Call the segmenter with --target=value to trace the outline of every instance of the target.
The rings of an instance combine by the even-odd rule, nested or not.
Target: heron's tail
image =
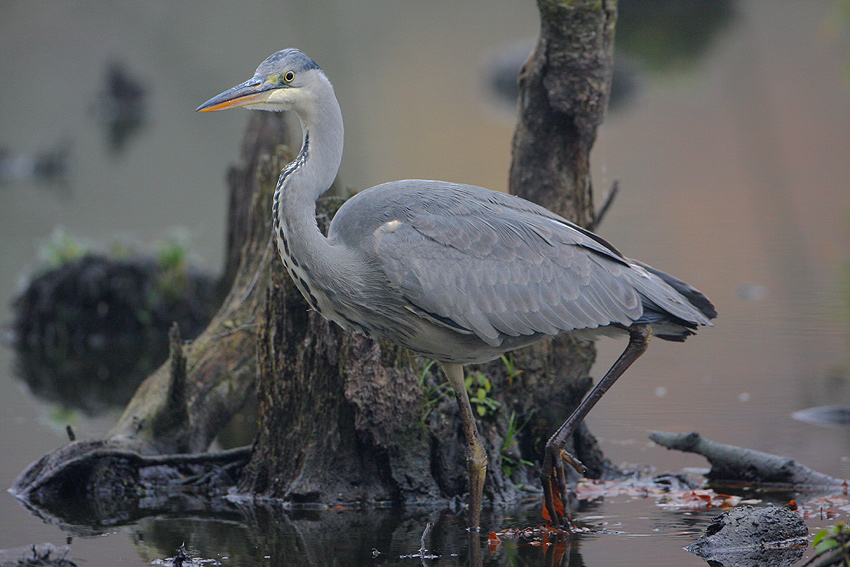
[[[651,324],[656,337],[668,340],[682,341],[694,333],[698,325],[711,325],[710,320],[716,318],[717,312],[714,306],[706,296],[689,284],[669,274],[637,261],[630,260],[650,274],[650,278],[637,276],[632,281],[643,298],[644,313],[637,322]]]

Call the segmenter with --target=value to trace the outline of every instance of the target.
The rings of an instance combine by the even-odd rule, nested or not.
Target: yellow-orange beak
[[[216,111],[262,103],[267,101],[274,87],[259,78],[255,77],[216,96],[199,106],[196,110],[200,112]]]

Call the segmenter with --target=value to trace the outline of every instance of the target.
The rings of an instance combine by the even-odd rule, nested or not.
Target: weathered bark
[[[256,390],[256,338],[257,316],[265,299],[265,293],[276,254],[270,242],[269,213],[271,206],[271,192],[257,186],[258,168],[267,167],[266,177],[278,175],[269,166],[269,159],[258,159],[274,153],[277,146],[288,138],[281,117],[273,115],[252,117],[243,148],[245,164],[241,170],[234,169],[230,175],[232,186],[230,220],[240,229],[229,232],[228,266],[239,248],[240,265],[223,305],[204,332],[194,341],[182,349],[185,360],[185,384],[175,383],[181,378],[173,372],[173,357],[142,384],[107,438],[127,440],[141,450],[160,453],[204,452],[221,429]],[[176,389],[185,389],[180,419],[175,419],[175,402],[170,394]]]
[[[148,516],[173,512],[176,508],[184,512],[212,512],[223,508],[218,501],[235,483],[250,455],[246,447],[214,453],[147,455],[126,448],[126,444],[113,440],[99,440],[96,446],[90,443],[87,450],[76,455],[70,455],[67,450],[51,454],[54,462],[43,468],[55,473],[26,478],[23,474],[11,491],[45,519],[57,524],[70,526],[81,525],[91,530],[112,529],[119,524],[132,522]]]
[[[592,225],[594,218],[590,164],[590,153],[596,137],[596,130],[602,122],[609,98],[613,64],[614,33],[616,18],[616,1],[587,0],[566,2],[539,0],[538,5],[541,15],[540,35],[534,51],[520,73],[519,120],[513,140],[513,156],[510,172],[510,188],[512,193],[537,203],[585,227]]]
[[[252,203],[261,189],[260,185],[261,181],[260,169],[267,157],[274,155],[278,146],[283,145],[295,151],[300,142],[287,126],[286,117],[281,113],[252,113],[243,141],[241,150],[242,160],[241,166],[231,167],[227,175],[229,191],[229,202],[227,214],[225,260],[221,277],[218,283],[219,291],[223,298],[232,288],[243,261],[244,246],[252,236],[261,239],[263,235],[257,232],[257,228],[252,226],[253,219],[258,215],[257,219],[263,221],[269,218],[270,212],[259,209],[252,213]]]
[[[312,312],[278,261],[267,295],[258,344],[260,425],[251,461],[240,483],[241,492],[296,502],[377,502],[397,500],[403,490],[408,500],[416,494],[432,500],[440,494],[436,484],[418,472],[429,468],[427,435],[419,423],[422,401],[412,357],[401,348],[341,329]]]

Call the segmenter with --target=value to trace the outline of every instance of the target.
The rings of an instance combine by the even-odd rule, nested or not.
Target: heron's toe
[[[579,459],[565,449],[560,449],[560,459],[568,464],[581,475],[584,475],[587,471],[587,469]]]

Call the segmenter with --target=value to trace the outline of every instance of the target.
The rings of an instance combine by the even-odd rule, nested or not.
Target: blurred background
[[[587,421],[614,463],[645,463],[661,471],[706,466],[702,458],[668,452],[649,443],[648,430],[697,431],[714,440],[787,456],[829,475],[850,478],[850,429],[794,419],[793,413],[813,406],[850,405],[850,5],[846,0],[621,1],[618,26],[616,92],[592,156],[597,205],[617,179],[621,189],[598,232],[625,253],[687,280],[713,299],[719,313],[716,325],[681,345],[657,341],[595,409]],[[400,178],[443,179],[505,190],[514,120],[514,76],[537,34],[538,14],[534,2],[480,0],[465,2],[291,0],[287,2],[3,2],[0,6],[0,280],[0,320],[12,341],[13,298],[61,252],[138,248],[154,255],[178,239],[192,265],[214,277],[223,263],[226,203],[225,172],[237,159],[247,112],[198,115],[193,110],[208,98],[250,77],[261,60],[283,47],[299,47],[319,63],[334,83],[346,123],[346,150],[339,177],[344,185],[357,189]],[[1,348],[0,361],[0,486],[7,487],[30,462],[65,442],[68,423],[81,438],[101,436],[117,418],[123,398],[71,401],[33,386],[32,365],[23,363],[12,348]],[[35,518],[7,495],[0,497],[0,549],[44,541],[63,543],[67,534]],[[142,564],[130,537],[74,540],[73,552],[90,566]],[[587,543],[582,553],[588,565],[628,563],[636,554],[634,540],[620,552]],[[595,374],[602,374],[624,345],[602,340]],[[674,565],[685,541],[670,547]],[[652,558],[657,542],[644,544]]]

